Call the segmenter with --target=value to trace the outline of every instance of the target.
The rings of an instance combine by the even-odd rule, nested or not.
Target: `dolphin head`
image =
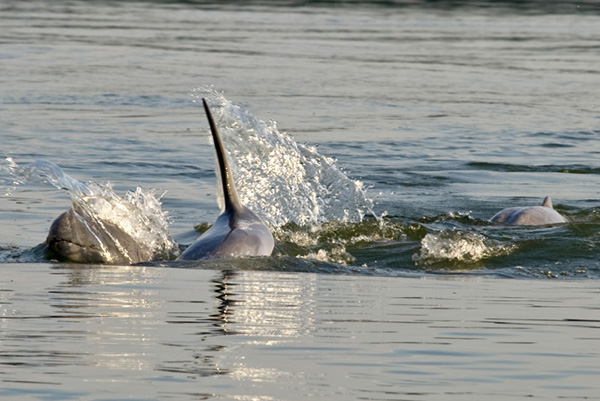
[[[111,223],[99,221],[95,222],[88,221],[76,213],[74,209],[69,209],[54,220],[50,228],[46,241],[49,250],[53,257],[62,261],[81,263],[131,264],[152,260],[152,255],[145,253],[140,245],[128,234],[118,227]]]

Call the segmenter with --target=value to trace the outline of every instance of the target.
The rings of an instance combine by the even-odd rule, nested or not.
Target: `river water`
[[[17,399],[232,399],[241,400],[318,399],[599,399],[598,329],[600,217],[598,213],[599,156],[600,8],[592,1],[304,2],[3,1],[0,5],[0,193],[0,395]],[[76,180],[110,194],[112,199],[162,223],[152,229],[168,252],[157,261],[140,266],[77,265],[55,262],[42,246],[52,220],[72,205],[66,188]],[[213,105],[242,197],[273,229],[277,243],[273,257],[185,264],[171,260],[219,215],[214,156],[199,98],[203,96]],[[539,205],[547,194],[570,223],[552,227],[510,227],[490,225],[488,218],[504,207]]]

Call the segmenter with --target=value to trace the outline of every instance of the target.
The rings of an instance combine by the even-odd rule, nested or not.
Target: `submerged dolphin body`
[[[564,223],[569,221],[553,209],[551,198],[546,196],[541,206],[523,207],[513,207],[502,210],[493,216],[490,221],[494,223],[500,223],[512,225],[529,225],[533,226],[538,225],[548,225]]]
[[[57,260],[82,263],[132,264],[150,261],[154,255],[143,247],[132,237],[120,228],[111,223],[98,220],[92,222],[84,219],[72,208],[58,217],[51,225],[46,241],[49,250]]]
[[[206,100],[202,100],[213,138],[218,162],[225,203],[225,210],[217,219],[215,223],[181,254],[178,260],[196,260],[208,258],[224,258],[246,256],[270,256],[274,247],[274,240],[270,231],[258,217],[240,201],[226,157],[223,145],[215,123]]]

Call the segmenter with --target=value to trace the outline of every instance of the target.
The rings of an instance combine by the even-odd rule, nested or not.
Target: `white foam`
[[[248,111],[232,103],[211,87],[193,89],[191,95],[197,101],[206,96],[213,109],[213,113],[223,140],[239,194],[243,203],[256,213],[268,224],[273,227],[278,227],[291,222],[301,225],[313,225],[328,221],[360,222],[366,214],[372,214],[373,202],[367,195],[362,182],[349,179],[338,167],[333,159],[319,154],[315,147],[297,143],[291,135],[279,131],[275,121],[265,122],[255,117]]]
[[[413,255],[413,261],[420,265],[430,265],[447,262],[464,264],[475,263],[488,258],[510,254],[517,247],[513,244],[507,245],[489,239],[478,233],[450,230],[440,232],[427,234],[421,241],[421,248],[419,253]]]
[[[152,190],[143,191],[139,186],[135,191],[128,191],[123,199],[113,191],[110,183],[101,184],[92,182],[83,183],[66,174],[58,165],[47,161],[37,161],[21,166],[9,157],[6,164],[2,169],[8,172],[12,178],[13,190],[17,185],[39,183],[48,183],[61,190],[66,190],[78,215],[86,221],[107,222],[119,227],[137,241],[140,247],[148,253],[160,258],[167,258],[178,252],[178,247],[169,235],[167,213],[161,209],[160,197]]]

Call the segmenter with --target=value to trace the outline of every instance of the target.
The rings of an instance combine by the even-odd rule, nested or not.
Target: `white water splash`
[[[178,253],[178,247],[168,234],[168,226],[167,213],[162,211],[160,199],[153,190],[144,191],[139,187],[134,191],[127,192],[124,198],[117,196],[113,191],[110,183],[102,184],[91,182],[85,184],[68,175],[56,164],[46,161],[36,161],[20,167],[12,158],[6,158],[6,165],[0,166],[0,169],[8,173],[12,180],[6,193],[8,196],[18,185],[37,183],[49,183],[60,190],[66,190],[72,201],[74,210],[85,220],[91,222],[106,222],[115,225],[131,236],[139,245],[142,253],[161,259],[165,259]]]
[[[206,97],[213,108],[213,113],[223,140],[239,194],[243,203],[260,216],[268,224],[273,227],[278,227],[291,222],[301,225],[313,225],[328,221],[360,222],[367,213],[373,214],[373,201],[367,196],[362,182],[349,179],[337,166],[334,160],[318,153],[315,147],[297,143],[291,135],[279,131],[274,121],[266,122],[258,119],[248,111],[232,103],[211,87],[193,89],[191,96],[198,102],[202,97]]]
[[[420,252],[413,255],[413,261],[420,265],[431,265],[445,262],[466,264],[475,263],[488,258],[510,254],[517,247],[513,244],[507,245],[489,239],[480,234],[460,231],[449,230],[433,234],[428,234],[422,239]]]
[[[319,238],[313,230],[328,232],[328,222],[353,225],[361,223],[366,214],[373,214],[373,202],[366,194],[362,182],[349,179],[337,166],[334,160],[318,153],[315,147],[297,143],[292,136],[278,131],[276,123],[259,120],[246,110],[230,102],[221,94],[209,87],[192,91],[194,102],[204,97],[208,99],[228,154],[228,158],[242,202],[259,215],[273,228],[278,239],[294,242],[304,248],[297,256],[351,265],[356,259],[346,251],[346,244],[368,240],[371,233],[362,233],[355,241],[353,235],[345,232],[341,238],[326,238],[314,243],[314,238]],[[76,211],[92,222],[105,221],[116,225],[153,252],[166,257],[177,252],[177,246],[169,237],[166,215],[154,193],[138,189],[122,198],[116,195],[110,186],[93,183],[84,184],[67,175],[57,166],[48,162],[37,162],[20,167],[10,158],[5,168],[12,180],[4,185],[14,187],[24,183],[45,182],[68,191]],[[289,223],[312,229],[311,234],[302,233],[313,238],[310,246],[303,244],[302,235],[286,230],[282,234],[281,227]],[[222,206],[222,192],[218,198]]]

